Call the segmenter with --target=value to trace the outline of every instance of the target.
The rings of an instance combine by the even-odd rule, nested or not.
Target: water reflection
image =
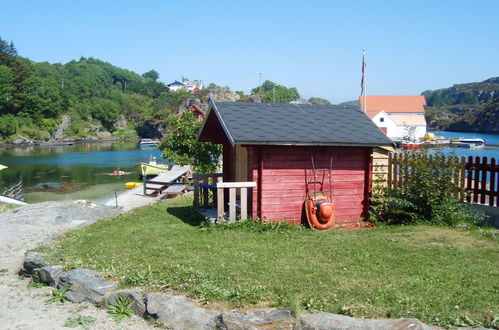
[[[138,162],[147,161],[151,157],[155,157],[161,161],[161,152],[157,149],[140,150],[135,142],[105,142],[107,143],[79,144],[72,146],[52,146],[0,149],[0,163],[9,167],[0,172],[0,191],[18,181],[21,176],[25,187],[29,188],[41,183],[73,183],[64,186],[75,188],[61,191],[47,189],[42,192],[36,192],[28,189],[25,198],[27,202],[36,202],[48,200],[62,200],[82,198],[96,200],[101,200],[107,196],[111,198],[114,194],[114,190],[124,190],[124,182],[139,180],[139,176],[133,167]],[[127,175],[117,176],[111,175],[116,170],[124,170]]]

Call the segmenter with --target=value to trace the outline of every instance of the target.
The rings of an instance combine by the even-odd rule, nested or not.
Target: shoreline
[[[118,137],[114,138],[87,138],[65,139],[49,141],[33,141],[29,142],[25,141],[21,143],[0,143],[0,148],[28,147],[42,147],[49,146],[47,147],[56,146],[68,146],[80,144],[94,143],[113,142],[121,141],[125,142],[136,141],[140,141],[140,137],[132,137],[122,138]]]

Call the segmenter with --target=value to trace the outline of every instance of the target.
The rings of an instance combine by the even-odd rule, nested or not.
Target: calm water
[[[490,158],[496,158],[496,163],[499,158],[499,134],[471,133],[458,132],[436,131],[429,131],[429,133],[434,133],[435,135],[442,136],[452,139],[455,138],[480,138],[484,139],[486,145],[484,148],[476,149],[472,149],[452,147],[440,148],[438,149],[445,154],[454,154],[460,157],[464,156],[466,157],[471,156],[488,157],[490,163]]]
[[[136,142],[111,142],[105,143],[86,144],[71,146],[38,147],[6,149],[0,149],[0,163],[9,167],[0,172],[0,191],[18,181],[18,176],[22,175],[25,189],[29,188],[41,183],[68,183],[72,191],[64,193],[58,193],[49,191],[25,193],[25,201],[31,203],[52,200],[66,200],[87,199],[101,202],[113,197],[115,192],[125,191],[124,183],[138,180],[139,176],[133,166],[139,162],[147,162],[151,156],[156,157],[158,161],[162,161],[160,149],[139,149]],[[119,176],[108,175],[119,169],[125,171],[127,175]]]

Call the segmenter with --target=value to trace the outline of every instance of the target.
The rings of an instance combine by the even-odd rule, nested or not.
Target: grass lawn
[[[206,303],[211,308],[228,308],[257,306],[292,307],[296,313],[311,311],[325,311],[359,317],[385,318],[414,317],[431,324],[444,325],[484,324],[492,327],[499,314],[499,251],[497,238],[476,229],[454,229],[426,226],[403,226],[381,227],[371,230],[314,232],[300,227],[282,226],[280,228],[244,225],[231,228],[224,226],[200,226],[202,219],[192,207],[192,198],[181,198],[174,201],[141,208],[124,215],[101,221],[81,230],[72,232],[52,246],[45,247],[44,251],[68,268],[83,267],[97,270],[111,278],[120,280],[122,286],[142,286],[145,290],[158,291],[168,288]]]

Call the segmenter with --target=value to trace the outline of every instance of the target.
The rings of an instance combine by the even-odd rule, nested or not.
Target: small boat
[[[165,164],[158,164],[155,157],[151,157],[150,161],[147,163],[142,162],[135,165],[135,167],[138,171],[140,175],[145,176],[149,176],[156,175],[163,172],[167,172],[170,168],[170,166]]]
[[[481,148],[485,146],[485,142],[483,139],[479,138],[461,138],[457,140],[459,141],[452,141],[452,145],[457,147],[468,148]]]
[[[160,142],[158,140],[147,138],[143,138],[145,139],[141,139],[139,143],[139,147],[143,148],[146,147],[156,147],[158,146]]]
[[[403,142],[402,143],[402,148],[407,149],[418,149],[422,148],[423,144],[422,142],[413,142],[405,141]]]

